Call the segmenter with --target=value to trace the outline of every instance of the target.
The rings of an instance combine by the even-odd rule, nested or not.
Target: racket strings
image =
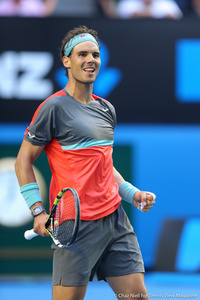
[[[75,224],[76,210],[75,201],[73,195],[71,191],[66,191],[61,199],[59,203],[56,211],[55,222],[55,229],[54,233],[55,237],[62,245],[66,245],[72,241],[73,237],[74,230]]]
[[[72,220],[67,220],[62,223],[56,227],[55,232],[55,236],[58,241],[63,245],[67,245],[69,242],[70,244],[73,237],[73,236],[75,221],[74,219],[70,219]]]

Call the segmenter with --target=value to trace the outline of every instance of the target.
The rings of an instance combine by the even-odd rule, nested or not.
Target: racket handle
[[[24,235],[25,239],[30,240],[35,237],[39,235],[33,231],[35,230],[32,229],[30,230],[25,231]]]

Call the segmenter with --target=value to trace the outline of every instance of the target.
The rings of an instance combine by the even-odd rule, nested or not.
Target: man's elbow
[[[16,175],[18,176],[19,172],[20,172],[20,168],[21,164],[19,157],[17,157],[17,158],[14,165]]]
[[[31,164],[31,160],[29,159],[24,155],[18,155],[17,160],[16,158],[15,164],[14,166],[16,175],[18,175],[19,174],[21,170],[26,170],[30,168],[32,163]]]

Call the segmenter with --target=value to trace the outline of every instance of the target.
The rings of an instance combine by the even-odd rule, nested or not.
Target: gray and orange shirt
[[[113,177],[113,169],[112,150],[114,139],[114,131],[116,124],[116,116],[114,107],[108,101],[93,95],[92,100],[90,104],[85,104],[77,101],[72,97],[63,89],[54,94],[41,103],[36,111],[30,124],[25,133],[25,139],[34,145],[43,146],[47,155],[52,175],[49,197],[51,209],[54,200],[58,192],[67,186],[75,188],[79,195],[81,206],[81,219],[89,221],[101,218],[114,212],[120,204],[121,199],[118,193],[118,186]]]

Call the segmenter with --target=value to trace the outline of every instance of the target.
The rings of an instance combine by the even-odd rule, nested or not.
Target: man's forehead
[[[74,47],[75,52],[85,51],[88,52],[99,52],[99,50],[98,46],[94,43],[90,41],[86,41],[82,42],[78,44]]]

